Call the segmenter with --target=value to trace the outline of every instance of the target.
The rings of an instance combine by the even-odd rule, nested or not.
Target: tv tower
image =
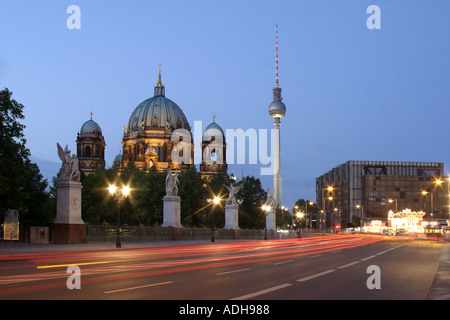
[[[278,65],[279,61],[278,56],[278,25],[276,25],[276,71],[275,86],[273,89],[273,101],[270,105],[268,110],[270,115],[274,120],[275,137],[274,152],[273,150],[274,159],[273,192],[273,196],[278,206],[282,207],[282,189],[281,166],[281,159],[280,136],[281,120],[285,115],[286,111],[286,107],[282,101],[281,92],[282,90],[279,86]]]

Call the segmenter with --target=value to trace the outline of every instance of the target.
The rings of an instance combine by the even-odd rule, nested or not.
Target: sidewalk
[[[427,300],[450,300],[450,243],[446,243],[442,251],[440,258],[440,263],[433,282],[427,296]]]

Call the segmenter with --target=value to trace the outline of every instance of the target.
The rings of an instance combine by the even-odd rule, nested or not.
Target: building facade
[[[352,222],[352,216],[367,219],[387,220],[389,210],[396,212],[406,209],[410,209],[414,211],[422,211],[426,213],[424,219],[444,219],[449,217],[449,188],[448,177],[444,177],[444,163],[428,162],[404,162],[382,161],[349,161],[316,178],[316,195],[317,203],[326,216],[327,226],[339,225],[344,226]]]
[[[159,171],[163,171],[169,168],[175,170],[183,171],[193,165],[193,158],[194,152],[191,128],[183,111],[177,104],[165,96],[165,88],[161,81],[161,73],[159,73],[157,84],[154,87],[154,96],[144,101],[137,106],[132,113],[129,119],[128,124],[124,129],[122,143],[122,156],[120,166],[122,168],[126,167],[129,162],[133,162],[140,169],[147,170],[154,166]],[[182,135],[176,139],[172,138],[175,130]],[[181,148],[177,145],[182,142],[185,148]],[[171,159],[174,154],[178,155],[177,159]]]
[[[215,120],[215,116],[213,116],[213,122],[207,126],[203,134],[202,139],[202,160],[200,164],[200,170],[202,177],[209,178],[213,174],[219,172],[227,173],[228,166],[226,160],[226,137],[224,132],[222,128],[217,124]]]
[[[91,114],[91,119],[85,122],[77,135],[76,145],[77,143],[77,155],[79,162],[79,169],[87,176],[98,168],[105,168],[105,146],[106,144],[100,127],[92,118],[92,112]]]
[[[194,143],[190,125],[182,109],[174,102],[165,96],[165,88],[161,80],[161,72],[159,72],[158,80],[154,88],[154,95],[140,103],[132,112],[127,125],[123,128],[122,149],[113,161],[112,168],[118,171],[123,170],[131,162],[138,168],[142,170],[148,170],[153,167],[160,171],[164,171],[168,169],[184,171],[194,166]],[[99,124],[94,121],[92,118],[83,124],[77,136],[77,155],[79,160],[80,170],[86,174],[90,174],[97,168],[105,168],[105,141]],[[200,163],[200,172],[203,177],[208,177],[216,172],[227,172],[225,135],[223,129],[218,125],[213,116],[213,121],[206,129],[202,137],[202,159]]]

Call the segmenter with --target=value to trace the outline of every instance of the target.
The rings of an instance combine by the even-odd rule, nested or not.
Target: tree
[[[205,221],[204,216],[206,211],[208,194],[205,182],[194,166],[181,174],[179,179],[180,181],[178,196],[182,199],[181,206],[181,222],[183,225],[200,227],[205,225]]]
[[[49,194],[47,190],[48,184],[47,180],[44,180],[37,164],[28,161],[26,166],[29,166],[27,178],[23,180],[22,188],[22,192],[25,198],[23,199],[26,205],[22,210],[23,210],[20,214],[22,222],[26,222],[30,225],[46,225],[55,218],[56,211],[51,210],[52,208],[49,201]]]
[[[209,228],[212,224],[212,216],[214,213],[214,223],[215,227],[219,228],[223,228],[225,224],[225,213],[224,204],[227,197],[228,189],[225,187],[230,185],[231,180],[228,174],[221,171],[219,171],[209,176],[206,183],[207,187],[207,197],[210,201],[207,211],[206,211],[209,218],[207,220],[207,225]],[[214,205],[212,201],[215,197],[221,198],[220,205]]]
[[[166,172],[158,172],[154,166],[146,172],[141,172],[140,174],[136,174],[130,183],[131,193],[130,199],[133,212],[130,224],[161,225],[163,221],[163,198],[165,195],[165,184]]]
[[[30,154],[28,149],[24,146],[26,142],[23,131],[25,126],[18,121],[24,119],[23,110],[24,106],[11,98],[12,93],[6,88],[0,92],[0,186],[0,214],[2,214],[8,209],[18,209],[21,213],[26,205],[23,201],[24,195],[23,191],[21,187],[24,182],[24,177],[28,176],[29,168],[27,165],[27,161]]]
[[[82,193],[82,217],[83,221],[92,224],[101,224],[106,222],[109,223],[115,222],[116,213],[117,211],[112,198],[108,190],[108,186],[116,181],[118,175],[114,170],[110,169],[97,168],[94,172],[86,176],[82,173],[81,180],[83,186]]]
[[[12,93],[6,88],[0,92],[0,203],[0,219],[7,209],[15,209],[19,211],[19,218],[21,222],[24,221],[35,224],[46,224],[49,220],[50,213],[45,211],[49,208],[46,204],[49,198],[47,190],[47,181],[42,176],[37,165],[31,162],[29,158],[30,152],[26,147],[26,140],[24,134],[25,125],[19,122],[24,119],[23,111],[24,106],[12,98]]]
[[[311,224],[312,220],[316,220],[317,216],[320,211],[320,210],[315,203],[311,205],[310,203],[314,202],[310,200],[300,199],[298,199],[295,204],[294,206],[298,206],[297,207],[298,212],[302,212],[306,214],[306,218],[304,215],[304,219],[302,219],[301,224],[304,228],[306,222],[308,222],[308,228]]]
[[[262,187],[260,179],[250,176],[245,176],[240,182],[241,189],[240,187],[237,198],[241,203],[239,207],[239,228],[258,229],[264,229],[265,225],[265,213],[262,211],[262,207],[265,202],[267,196],[266,192]]]

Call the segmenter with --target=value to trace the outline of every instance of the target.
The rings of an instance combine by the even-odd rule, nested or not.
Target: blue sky
[[[109,167],[121,147],[123,128],[137,104],[153,95],[153,87],[157,80],[158,63],[162,63],[162,77],[167,96],[182,108],[191,125],[201,120],[205,129],[215,113],[217,122],[225,129],[271,129],[273,123],[267,110],[272,100],[272,88],[275,82],[275,25],[279,24],[279,76],[287,111],[282,123],[281,139],[284,206],[292,206],[298,198],[315,199],[315,178],[334,167],[349,160],[420,161],[448,162],[450,152],[447,146],[450,92],[450,43],[450,1],[414,0],[383,1],[379,0],[291,0],[269,1],[244,0],[140,1],[42,1],[0,0],[0,88],[7,87],[14,93],[13,97],[24,105],[27,145],[43,173],[50,179],[60,167],[55,142],[76,150],[76,135],[92,110],[94,119],[102,128],[106,141],[106,162]],[[230,172],[260,177],[265,187],[272,187],[271,176],[258,176],[260,165],[230,166]],[[81,8],[81,30],[69,30],[66,25],[68,7],[73,4]],[[368,30],[366,22],[370,15],[366,11],[369,5],[379,5],[381,12],[381,30]]]

